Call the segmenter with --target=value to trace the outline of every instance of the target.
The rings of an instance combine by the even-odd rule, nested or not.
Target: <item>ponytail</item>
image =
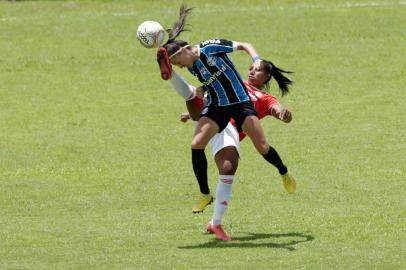
[[[167,31],[169,35],[168,41],[162,46],[167,50],[169,58],[171,58],[181,51],[179,50],[182,50],[180,49],[189,47],[189,44],[185,41],[175,39],[184,31],[188,31],[189,30],[185,29],[186,23],[186,18],[190,13],[192,9],[193,8],[187,8],[186,4],[182,4],[179,11],[179,17],[177,21],[173,25],[172,29],[168,29]]]
[[[184,31],[187,31],[187,29],[185,29],[186,23],[186,18],[190,13],[192,9],[193,8],[186,8],[188,7],[184,4],[182,4],[179,11],[179,16],[178,20],[174,23],[172,29],[168,29],[167,31],[169,35],[169,36],[168,40],[166,44],[171,43]]]
[[[276,81],[277,82],[282,96],[283,96],[289,93],[289,86],[294,83],[288,78],[283,74],[293,73],[294,72],[284,70],[279,68],[272,63],[271,61],[263,60],[262,61],[261,66],[262,64],[265,70],[270,76],[268,80],[264,82],[266,90],[269,90],[269,81],[274,77]]]

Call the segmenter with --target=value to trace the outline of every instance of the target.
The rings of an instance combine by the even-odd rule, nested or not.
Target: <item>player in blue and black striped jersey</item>
[[[208,104],[202,111],[194,133],[191,146],[192,150],[192,160],[194,172],[198,181],[202,195],[202,208],[212,201],[207,182],[207,161],[204,150],[211,138],[226,127],[232,117],[235,121],[238,129],[244,131],[251,139],[254,145],[267,161],[275,166],[286,181],[295,181],[288,173],[287,168],[274,148],[268,144],[253,105],[246,90],[241,77],[227,54],[237,50],[243,50],[252,57],[254,67],[259,66],[261,61],[254,47],[250,43],[232,41],[221,39],[210,39],[192,47],[186,41],[175,40],[184,29],[186,17],[190,10],[183,5],[180,10],[180,17],[169,32],[169,40],[158,51],[158,62],[161,68],[161,73],[167,73],[164,79],[170,78],[171,64],[181,68],[185,67],[204,84],[204,89],[207,93]]]
[[[237,48],[238,44],[231,41],[220,39],[213,39],[201,43],[196,47],[199,49],[200,57],[194,62],[192,67],[188,68],[191,73],[199,78],[199,81],[203,83],[205,91],[208,91],[208,106],[225,106],[238,103],[245,102],[249,100],[247,93],[242,80],[234,65],[227,54],[232,52]],[[174,58],[172,61],[176,62]]]

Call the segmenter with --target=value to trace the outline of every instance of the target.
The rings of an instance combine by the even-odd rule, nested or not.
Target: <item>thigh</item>
[[[266,154],[268,152],[269,148],[265,135],[259,120],[258,117],[254,116],[248,116],[243,123],[242,128],[245,133],[249,136],[257,150],[259,152],[262,154]]]
[[[242,126],[245,121],[246,118],[250,116],[256,116],[258,115],[252,102],[250,102],[252,101],[246,102],[236,105],[235,104],[236,108],[232,108],[232,117],[235,121],[237,126],[237,128],[240,132],[242,130]]]
[[[201,117],[198,122],[193,136],[192,143],[192,148],[195,149],[204,149],[210,140],[219,130],[219,128],[217,124],[211,119],[207,117]]]

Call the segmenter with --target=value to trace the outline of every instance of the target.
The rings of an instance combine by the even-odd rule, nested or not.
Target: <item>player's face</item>
[[[253,85],[259,88],[263,88],[262,87],[267,80],[268,80],[270,76],[265,70],[262,64],[261,63],[260,67],[254,68],[254,66],[252,64],[251,66],[248,73],[248,81]]]
[[[193,66],[193,62],[189,50],[190,52],[190,50],[183,48],[179,53],[170,59],[171,64],[175,65],[181,68],[186,67],[191,67]]]

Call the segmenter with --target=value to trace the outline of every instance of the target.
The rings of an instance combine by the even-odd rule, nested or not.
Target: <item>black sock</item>
[[[200,192],[204,194],[210,194],[210,191],[208,186],[207,169],[207,160],[204,151],[204,149],[192,149],[192,159],[193,169],[200,188]]]
[[[287,168],[283,163],[276,150],[271,146],[268,147],[270,147],[268,153],[262,156],[267,160],[267,161],[276,167],[281,175],[286,174],[288,170],[287,169]]]

